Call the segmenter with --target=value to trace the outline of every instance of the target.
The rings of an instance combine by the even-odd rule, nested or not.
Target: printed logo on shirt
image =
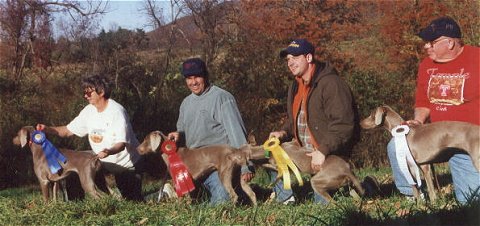
[[[464,95],[463,95],[465,80],[469,75],[469,73],[465,73],[463,67],[459,73],[439,73],[437,68],[433,68],[426,71],[430,76],[427,93],[430,103],[438,104],[443,105],[459,105],[464,103]]]
[[[92,130],[89,134],[89,139],[94,143],[101,143],[103,140],[105,131],[101,129],[96,129]]]

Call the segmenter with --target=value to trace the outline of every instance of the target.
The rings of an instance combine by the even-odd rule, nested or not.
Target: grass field
[[[417,203],[408,200],[397,193],[393,187],[389,169],[369,169],[355,171],[360,179],[368,175],[374,175],[381,183],[381,193],[374,197],[357,200],[349,196],[348,188],[342,188],[334,196],[335,202],[328,205],[315,204],[310,200],[311,190],[306,187],[294,187],[295,192],[307,196],[294,205],[284,205],[266,201],[269,191],[267,185],[263,185],[267,174],[260,170],[252,183],[252,187],[257,191],[260,202],[258,206],[228,204],[212,207],[204,202],[189,199],[175,200],[167,200],[160,203],[150,201],[142,203],[138,203],[106,197],[99,200],[88,199],[67,202],[59,201],[46,204],[42,201],[39,188],[33,185],[20,188],[13,188],[0,191],[0,225],[480,225],[480,204],[473,202],[465,206],[458,205],[454,199],[447,169],[440,170],[440,199],[435,203]],[[153,181],[144,184],[144,192],[148,194],[156,190],[156,185]]]

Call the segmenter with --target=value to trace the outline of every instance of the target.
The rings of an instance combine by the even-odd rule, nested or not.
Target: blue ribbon
[[[46,137],[45,133],[41,131],[37,130],[36,130],[31,134],[32,139],[30,140],[36,144],[42,145],[42,148],[46,158],[50,170],[52,174],[56,174],[62,168],[59,162],[66,163],[67,160],[65,156],[60,153]]]

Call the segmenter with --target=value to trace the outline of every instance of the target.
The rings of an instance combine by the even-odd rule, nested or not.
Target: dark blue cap
[[[461,30],[459,26],[456,21],[449,17],[441,17],[434,20],[426,27],[419,32],[418,36],[424,40],[425,41],[432,41],[437,39],[442,36],[444,36],[452,38],[460,38],[462,37]]]
[[[183,62],[181,72],[184,77],[186,77],[194,75],[198,76],[207,77],[208,74],[205,62],[199,58],[190,58]]]
[[[314,46],[309,42],[305,39],[295,39],[289,44],[287,48],[282,50],[280,53],[280,57],[283,58],[289,54],[296,56],[312,53],[310,54],[314,54],[315,50]]]

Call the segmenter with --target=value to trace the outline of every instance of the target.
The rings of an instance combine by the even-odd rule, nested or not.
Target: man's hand
[[[102,151],[97,154],[97,157],[100,159],[107,158],[105,157],[109,156],[109,149],[103,149]]]
[[[321,152],[316,150],[306,155],[312,157],[311,166],[314,171],[318,171],[321,169],[321,165],[323,164],[325,160],[325,155]]]
[[[413,119],[415,120],[410,120],[406,121],[407,125],[410,126],[416,126],[424,124],[420,121],[418,120]]]
[[[251,180],[254,176],[254,174],[249,172],[245,173],[244,172],[241,176],[241,179],[247,182],[250,182]]]
[[[169,140],[172,140],[176,142],[179,140],[180,134],[179,132],[172,132],[168,134],[167,137]]]
[[[286,131],[280,130],[282,131],[274,131],[270,133],[269,138],[274,137],[278,138],[279,139],[280,139],[285,136],[286,136]]]

